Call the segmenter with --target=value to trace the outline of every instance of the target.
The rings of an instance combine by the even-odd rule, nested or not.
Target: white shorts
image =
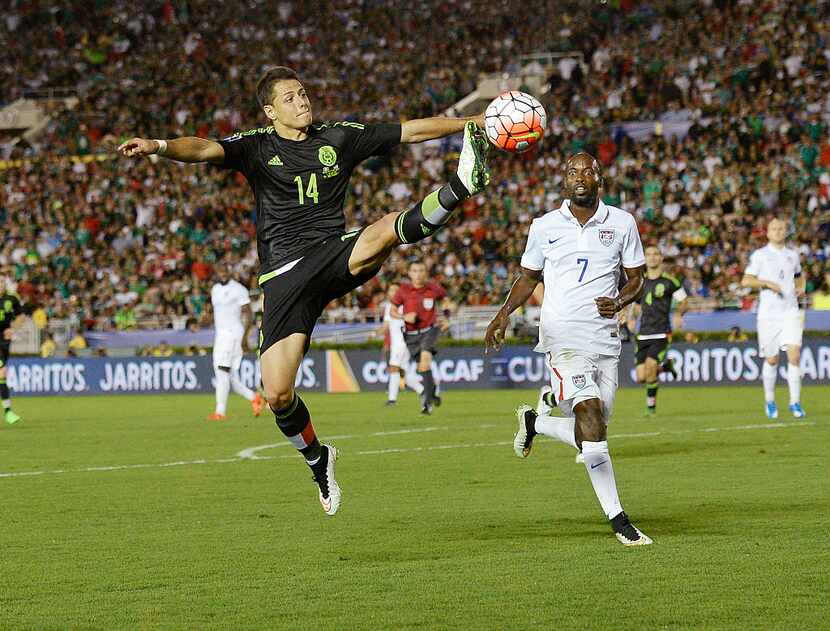
[[[213,352],[212,354],[214,367],[227,367],[233,370],[238,370],[240,366],[243,355],[242,346],[242,337],[231,334],[216,334],[214,341]]]
[[[390,350],[388,365],[391,366],[406,369],[410,363],[410,353],[406,344],[402,339],[399,343],[392,342]]]
[[[561,411],[568,417],[574,416],[573,407],[582,401],[597,398],[603,402],[606,423],[610,420],[613,410],[618,382],[618,357],[575,351],[560,351],[555,353],[547,353],[546,357],[551,373],[551,382],[552,392]]]
[[[803,334],[803,313],[799,311],[790,313],[780,317],[758,317],[757,328],[759,353],[760,357],[777,357],[781,350],[788,346],[801,346]]]

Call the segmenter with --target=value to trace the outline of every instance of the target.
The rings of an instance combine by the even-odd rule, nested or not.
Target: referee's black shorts
[[[377,269],[355,277],[349,272],[348,262],[361,231],[357,230],[340,235],[335,235],[311,247],[292,269],[261,282],[264,296],[263,316],[259,350],[261,354],[278,341],[294,333],[304,333],[308,336],[306,351],[316,322],[329,302],[346,294],[370,279],[377,273]]]
[[[434,356],[438,351],[438,341],[440,330],[434,325],[420,330],[410,331],[405,331],[405,340],[412,359],[417,362],[420,358],[421,351],[429,352]]]

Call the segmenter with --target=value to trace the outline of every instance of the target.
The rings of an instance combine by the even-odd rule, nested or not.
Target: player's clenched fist
[[[133,138],[119,145],[118,150],[122,155],[129,157],[138,157],[151,155],[157,153],[159,149],[159,145],[158,141],[151,139]]]
[[[613,318],[616,313],[620,310],[621,306],[618,300],[607,297],[602,297],[594,299],[600,315],[606,318]]]
[[[499,313],[491,322],[486,330],[485,339],[485,352],[492,350],[496,351],[500,350],[503,344],[507,327],[509,323],[509,318]]]

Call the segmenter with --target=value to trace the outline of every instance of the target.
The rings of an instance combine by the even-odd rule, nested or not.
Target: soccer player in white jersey
[[[390,344],[388,367],[388,398],[386,405],[391,406],[396,404],[400,386],[400,374],[403,369],[405,384],[419,395],[423,392],[422,382],[410,368],[411,358],[404,336],[405,323],[400,308],[392,303],[399,286],[395,283],[391,283],[388,289],[387,295],[388,299],[384,307],[383,328],[389,332]]]
[[[536,433],[552,437],[582,451],[586,470],[600,504],[620,542],[626,546],[647,545],[653,542],[631,523],[620,502],[606,437],[607,427],[613,408],[618,381],[618,364],[621,347],[616,314],[639,296],[644,284],[644,254],[636,223],[632,215],[621,209],[604,204],[599,198],[602,178],[598,161],[588,153],[578,153],[567,160],[564,177],[564,192],[567,198],[560,207],[533,221],[521,263],[521,275],[514,284],[504,304],[488,327],[485,342],[487,350],[500,348],[512,312],[525,302],[543,279],[545,291],[542,306],[538,351],[544,352],[552,375],[553,395],[565,417],[541,416],[527,404],[517,409],[518,429],[514,439],[514,450],[521,459],[529,456]],[[627,282],[618,289],[621,270],[626,274]]]
[[[787,379],[789,390],[789,408],[794,418],[804,418],[806,415],[800,403],[801,376],[800,369],[800,353],[803,331],[803,314],[799,309],[798,299],[804,296],[805,280],[802,276],[799,255],[795,250],[785,247],[787,226],[782,219],[772,219],[767,228],[768,244],[752,253],[742,281],[742,286],[760,290],[757,327],[759,355],[765,359],[762,371],[766,416],[772,419],[779,417],[775,399],[775,387],[780,349],[785,349],[788,358]]]
[[[227,270],[223,269],[219,271],[219,281],[213,285],[211,292],[211,301],[213,306],[215,335],[213,350],[213,364],[214,368],[216,405],[215,410],[207,419],[220,421],[227,420],[227,402],[231,388],[250,402],[254,415],[259,417],[265,402],[261,394],[250,389],[242,383],[238,373],[243,355],[243,341],[247,328],[243,318],[243,310],[246,311],[247,321],[250,322],[250,299],[248,290],[240,283],[232,279]]]

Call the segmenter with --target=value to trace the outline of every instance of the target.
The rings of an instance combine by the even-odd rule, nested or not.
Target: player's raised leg
[[[388,214],[363,230],[349,258],[349,272],[356,276],[378,269],[396,245],[412,243],[431,236],[450,220],[456,207],[463,201],[483,190],[489,182],[486,160],[488,142],[476,124],[471,121],[465,124],[463,143],[456,174],[451,177],[449,183],[431,193],[420,202],[408,210]]]
[[[338,510],[341,499],[341,490],[335,479],[335,464],[337,452],[334,447],[319,443],[306,405],[294,389],[295,378],[304,354],[308,336],[302,333],[293,333],[271,345],[261,355],[261,371],[266,400],[275,416],[277,427],[300,453],[312,471],[314,480],[319,486],[319,501],[327,515],[334,515]]]

